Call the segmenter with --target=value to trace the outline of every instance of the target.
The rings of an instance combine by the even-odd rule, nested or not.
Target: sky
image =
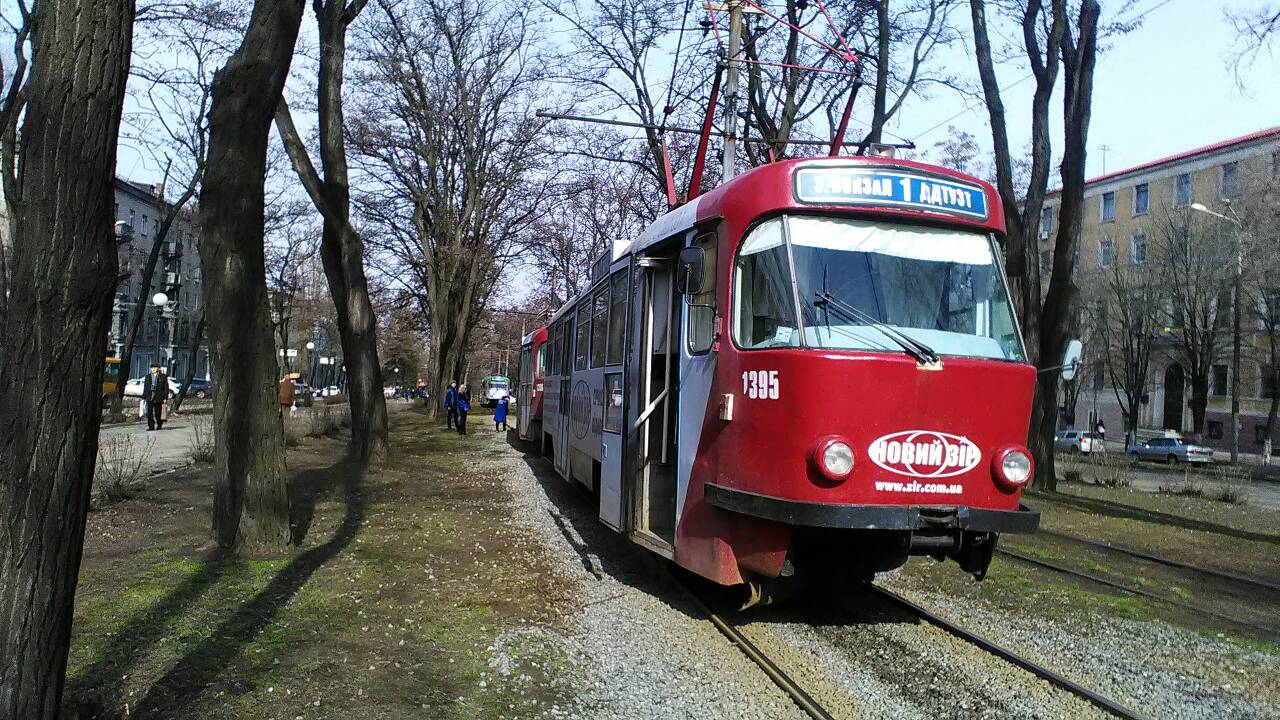
[[[1093,177],[1107,171],[1112,172],[1175,153],[1280,124],[1280,57],[1263,55],[1237,79],[1225,60],[1235,41],[1235,35],[1223,16],[1223,7],[1244,8],[1256,5],[1257,0],[1139,0],[1128,18],[1148,11],[1142,26],[1130,34],[1112,38],[1097,61],[1089,136],[1087,176]],[[946,138],[946,124],[938,125],[955,113],[963,113],[949,123],[973,134],[984,147],[990,145],[985,107],[971,102],[972,112],[963,112],[967,104],[954,93],[938,93],[928,101],[914,101],[890,128],[924,148]],[[1014,152],[1026,145],[1030,130],[1029,111],[1033,82],[1028,79],[1003,93]],[[944,58],[961,72],[976,76],[976,64],[968,50],[956,49]],[[1051,107],[1055,135],[1054,154],[1060,156],[1062,99],[1058,92]],[[1004,89],[1030,73],[1022,68],[1001,68],[1000,84]],[[1108,10],[1122,3],[1103,0],[1104,21]]]

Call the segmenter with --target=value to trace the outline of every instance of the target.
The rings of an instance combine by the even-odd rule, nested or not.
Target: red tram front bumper
[[[869,530],[960,530],[972,532],[1015,533],[1033,533],[1039,527],[1040,511],[1020,502],[1017,510],[996,510],[963,506],[843,504],[801,501],[764,495],[707,482],[703,488],[704,499],[709,505],[723,510],[793,526]]]

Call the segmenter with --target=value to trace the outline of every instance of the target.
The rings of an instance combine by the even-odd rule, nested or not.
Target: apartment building
[[[1231,215],[1232,203],[1250,190],[1249,183],[1280,183],[1280,126],[1230,139],[1093,178],[1087,182],[1081,240],[1075,275],[1081,290],[1078,309],[1109,299],[1099,296],[1099,283],[1089,281],[1121,264],[1141,266],[1152,261],[1158,243],[1170,229],[1171,218],[1192,216],[1202,223],[1229,222],[1192,209],[1193,204],[1216,213]],[[1138,411],[1140,428],[1191,433],[1190,386],[1170,328],[1155,328],[1148,382]],[[1258,452],[1262,448],[1269,405],[1277,390],[1265,361],[1256,323],[1242,329],[1241,398],[1241,451]],[[1099,416],[1113,433],[1124,427],[1120,405],[1108,381],[1103,358],[1094,355],[1085,370],[1074,417],[1063,421],[1081,428]],[[1229,326],[1218,330],[1227,334],[1218,357],[1213,360],[1203,441],[1223,449],[1230,445],[1231,344]],[[1040,260],[1043,267],[1048,265],[1060,198],[1050,193],[1044,209]],[[1221,290],[1229,300],[1231,284],[1228,280]]]
[[[195,364],[195,377],[208,377],[208,353],[206,344],[192,352],[191,343],[201,310],[201,285],[198,238],[192,214],[186,209],[181,212],[166,236],[152,280],[145,307],[140,308],[137,302],[142,285],[142,275],[161,223],[171,206],[163,197],[163,187],[115,179],[115,217],[130,228],[128,240],[119,247],[119,280],[113,304],[111,342],[118,357],[122,352],[126,329],[139,311],[146,311],[126,377],[141,377],[152,361],[159,362],[172,377],[183,378],[191,364]],[[151,299],[158,292],[163,292],[169,300],[162,308],[151,305]]]

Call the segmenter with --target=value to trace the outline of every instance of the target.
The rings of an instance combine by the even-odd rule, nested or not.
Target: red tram
[[[513,429],[517,436],[522,440],[540,443],[543,436],[542,425],[542,413],[546,351],[547,331],[546,327],[540,327],[523,338],[518,363],[518,371],[516,377],[516,423]]]
[[[777,577],[850,574],[862,580],[899,566],[913,553],[952,559],[979,579],[986,573],[999,532],[1034,532],[1040,513],[1020,503],[1021,490],[1033,475],[1032,458],[1025,446],[1036,369],[1028,363],[1002,271],[998,240],[1005,229],[999,195],[985,182],[942,168],[893,158],[846,157],[782,161],[758,167],[659,218],[642,235],[595,264],[592,287],[554,313],[543,336],[531,334],[521,355],[521,407],[544,400],[536,426],[521,415],[519,435],[538,444],[562,476],[596,491],[600,521],[660,555],[721,584],[762,583]]]

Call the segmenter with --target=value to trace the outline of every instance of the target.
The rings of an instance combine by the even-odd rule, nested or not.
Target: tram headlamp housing
[[[993,458],[992,472],[996,479],[1002,484],[1011,489],[1019,489],[1026,486],[1034,474],[1034,463],[1030,454],[1025,448],[1018,446],[1009,446],[998,451]]]
[[[813,463],[822,475],[829,480],[836,482],[841,482],[849,477],[855,464],[855,457],[852,447],[844,440],[838,437],[828,437],[823,439],[816,445],[813,455]]]

